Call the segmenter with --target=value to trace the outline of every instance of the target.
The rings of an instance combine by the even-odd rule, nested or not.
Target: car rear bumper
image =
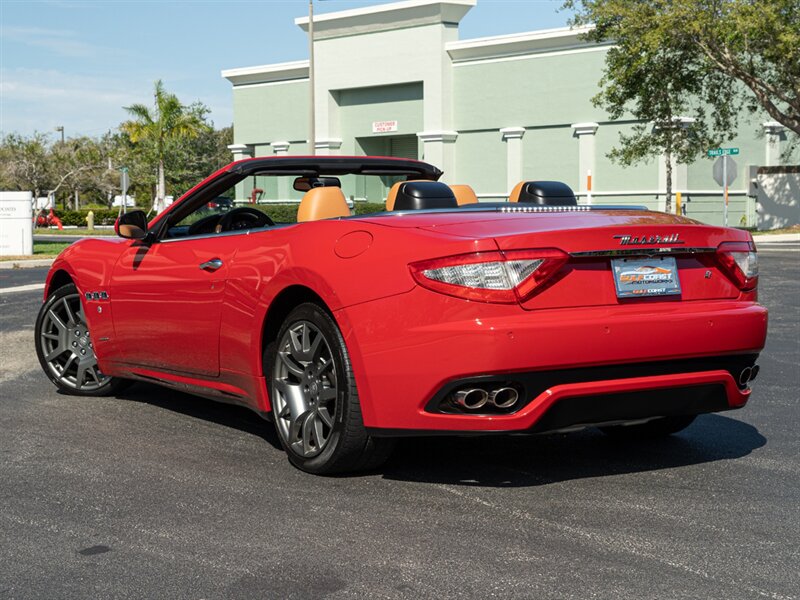
[[[729,300],[705,302],[645,302],[621,306],[524,311],[517,306],[484,304],[449,298],[417,287],[409,293],[343,309],[337,313],[356,373],[365,425],[375,433],[454,432],[531,432],[559,429],[582,424],[641,419],[669,414],[694,414],[741,407],[748,401],[750,389],[736,384],[736,371],[725,364],[725,356],[751,365],[765,342],[768,311],[756,303]],[[460,382],[483,378],[520,381],[532,376],[546,385],[522,386],[520,402],[511,414],[460,414],[437,411],[436,400]],[[571,412],[572,416],[555,418],[556,412]],[[655,365],[672,365],[672,368],[648,368]],[[716,356],[722,363],[706,359]]]

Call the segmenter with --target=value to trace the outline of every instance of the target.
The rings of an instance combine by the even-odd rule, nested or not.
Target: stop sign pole
[[[736,178],[737,174],[736,163],[730,156],[739,154],[739,148],[716,148],[707,151],[708,157],[718,157],[713,166],[713,175],[716,182],[724,188],[724,226],[728,227],[729,190],[729,186]],[[731,168],[729,172],[729,162]]]

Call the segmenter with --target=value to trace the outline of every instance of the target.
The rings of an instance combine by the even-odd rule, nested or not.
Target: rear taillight
[[[757,287],[758,277],[758,258],[754,244],[747,242],[728,242],[720,244],[717,250],[717,255],[721,268],[740,290],[745,291],[753,290]]]
[[[523,302],[532,296],[542,284],[558,271],[568,258],[564,252],[554,249],[472,253],[413,263],[409,266],[414,279],[422,286],[441,293],[465,299],[495,303],[509,303]]]

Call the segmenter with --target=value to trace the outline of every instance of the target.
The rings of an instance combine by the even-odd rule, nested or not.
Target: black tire
[[[277,436],[291,463],[303,471],[316,474],[329,474],[370,470],[382,465],[389,456],[394,445],[393,440],[374,438],[368,435],[363,423],[358,392],[352,367],[342,335],[332,317],[315,303],[304,303],[292,310],[283,323],[275,340],[265,348],[263,363]]]
[[[617,425],[602,427],[599,428],[603,433],[611,437],[619,439],[641,440],[662,438],[678,432],[688,427],[695,419],[697,415],[679,415],[663,417],[639,424],[629,425]]]
[[[35,343],[38,360],[44,372],[60,391],[67,394],[81,396],[104,396],[113,395],[128,385],[129,381],[104,375],[98,368],[90,334],[83,315],[83,304],[80,294],[74,284],[68,284],[54,290],[42,306],[37,317],[35,327]]]

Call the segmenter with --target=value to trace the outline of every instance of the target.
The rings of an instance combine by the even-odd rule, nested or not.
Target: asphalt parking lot
[[[800,253],[789,247],[761,252],[761,300],[771,311],[769,337],[751,404],[739,411],[703,416],[682,434],[653,443],[619,443],[593,431],[543,437],[413,439],[402,442],[389,464],[374,474],[326,479],[304,474],[289,465],[269,424],[245,410],[139,383],[118,398],[78,398],[60,395],[39,371],[33,347],[33,322],[42,294],[37,290],[3,293],[3,289],[42,282],[45,269],[0,270],[0,598],[444,598],[800,598],[800,443],[798,409],[800,374]]]

